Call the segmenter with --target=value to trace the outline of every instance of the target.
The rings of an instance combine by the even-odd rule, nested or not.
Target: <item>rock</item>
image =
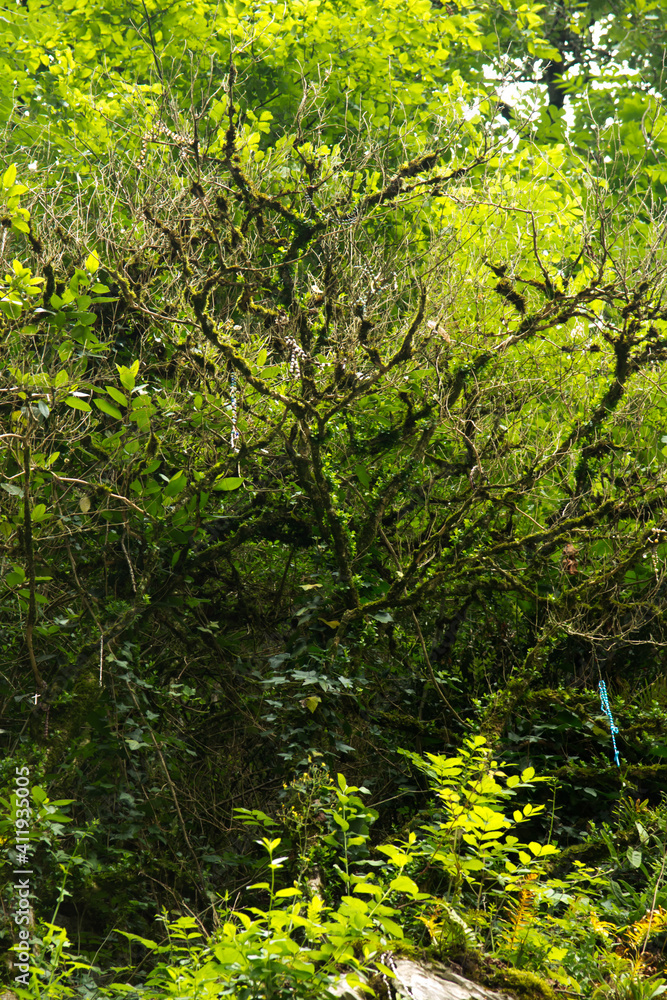
[[[410,1000],[509,1000],[507,995],[490,990],[457,974],[447,967],[438,963],[418,962],[398,956],[392,959],[396,978],[390,981],[397,996]],[[341,1000],[369,1000],[362,993],[348,988],[344,978],[330,991]]]

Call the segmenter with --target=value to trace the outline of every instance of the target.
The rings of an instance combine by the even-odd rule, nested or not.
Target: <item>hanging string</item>
[[[609,720],[611,736],[614,753],[614,758],[617,766],[620,768],[620,758],[615,737],[619,732],[619,728],[615,725],[612,713],[605,682],[601,679],[599,682],[599,688],[601,703],[601,710]]]
[[[238,417],[236,390],[236,378],[235,373],[233,370],[230,377],[231,422],[232,420],[232,426],[230,438],[230,444],[233,451],[238,452],[238,447],[239,433],[237,425],[237,415]]]

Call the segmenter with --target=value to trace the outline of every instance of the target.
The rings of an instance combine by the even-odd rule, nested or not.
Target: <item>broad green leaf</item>
[[[164,497],[172,497],[183,491],[187,485],[187,479],[184,473],[181,471],[172,476],[164,490]]]
[[[86,412],[90,412],[92,408],[89,403],[77,397],[70,396],[63,401],[72,408]]]
[[[375,916],[375,919],[380,926],[394,937],[400,939],[404,938],[404,932],[401,926],[395,921],[385,916]]]
[[[94,402],[97,408],[106,414],[117,419],[122,419],[122,413],[114,406],[105,399],[94,398]]]
[[[117,389],[112,386],[106,386],[105,389],[111,398],[117,403],[124,406],[128,405],[127,397]]]
[[[10,495],[23,498],[24,494],[23,488],[15,483],[2,483],[1,485],[3,490]]]
[[[358,478],[362,485],[366,488],[370,488],[370,477],[365,467],[361,464],[357,464],[355,467],[355,472]]]
[[[389,887],[394,891],[407,893],[414,896],[419,892],[418,887],[414,881],[405,875],[399,875],[391,881]]]
[[[10,587],[22,585],[25,580],[25,571],[20,567],[14,567],[14,569],[4,577],[4,582]]]

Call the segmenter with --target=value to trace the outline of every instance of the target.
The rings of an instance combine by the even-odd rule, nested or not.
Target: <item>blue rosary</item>
[[[601,703],[601,710],[609,720],[611,736],[614,753],[615,764],[620,768],[620,758],[615,737],[619,732],[619,728],[615,725],[608,697],[605,681],[600,679],[599,688]]]
[[[232,450],[236,452],[240,449],[238,447],[239,435],[237,424],[238,411],[237,408],[236,385],[236,377],[234,372],[232,371],[230,379],[231,425],[230,443]]]

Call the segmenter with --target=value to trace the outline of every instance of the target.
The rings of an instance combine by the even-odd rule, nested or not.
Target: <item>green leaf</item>
[[[321,698],[317,696],[311,696],[301,700],[302,706],[306,708],[312,713],[316,711],[318,706],[321,702]]]
[[[121,930],[116,931],[124,936],[129,940],[138,942],[149,950],[153,950],[159,947],[157,943],[149,939],[144,938],[132,933]]]
[[[402,928],[399,924],[385,916],[375,916],[375,919],[382,928],[396,938],[401,939],[405,936]]]
[[[105,399],[94,398],[94,402],[97,408],[106,414],[117,419],[122,419],[122,413],[114,406]]]
[[[340,813],[334,812],[332,817],[335,823],[340,827],[343,832],[347,832],[349,829],[349,823]]]
[[[32,520],[36,523],[40,522],[47,519],[50,515],[47,514],[47,507],[43,504],[37,504],[32,511]]]
[[[106,391],[113,400],[121,405],[126,406],[128,405],[127,397],[117,389],[112,386],[105,386]]]
[[[225,478],[216,480],[213,487],[216,490],[231,491],[238,489],[243,484],[243,478],[234,477]]]
[[[383,891],[379,886],[365,880],[363,880],[354,883],[354,891],[359,893],[371,895],[377,898],[381,898],[383,895]]]
[[[370,485],[370,477],[365,467],[361,464],[357,464],[354,470],[359,480],[363,486],[367,489]]]
[[[100,264],[99,259],[95,251],[88,256],[86,260],[85,265],[86,270],[92,273],[99,269]]]
[[[91,405],[78,397],[70,396],[63,401],[72,408],[86,412],[90,412],[92,409]]]
[[[2,183],[5,190],[9,189],[14,185],[16,177],[17,171],[15,164],[11,164],[8,168],[4,174]]]
[[[385,611],[380,611],[376,613],[369,616],[376,621],[383,623],[389,623],[394,621],[393,617],[389,612]]]
[[[135,387],[135,380],[139,367],[139,363],[137,359],[129,368],[125,366],[116,365],[120,380],[125,389],[130,393]]]
[[[399,892],[407,893],[415,897],[419,891],[418,887],[414,881],[405,875],[399,875],[391,881],[389,887],[393,890]]]
[[[183,491],[187,485],[187,479],[183,471],[179,471],[173,476],[172,476],[164,490],[164,497],[172,497]]]
[[[14,483],[2,483],[2,489],[10,495],[15,496],[22,498],[24,494],[23,488]]]

